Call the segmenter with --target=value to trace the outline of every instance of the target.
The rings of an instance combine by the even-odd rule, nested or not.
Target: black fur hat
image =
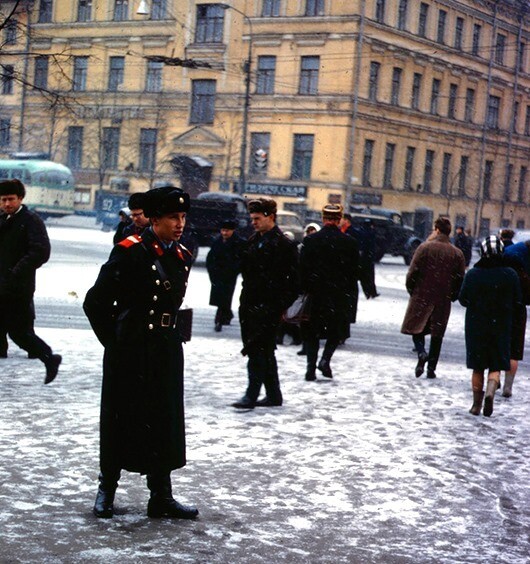
[[[189,195],[181,189],[171,185],[167,185],[149,190],[144,194],[143,207],[143,212],[146,217],[158,217],[177,212],[187,212],[190,207],[190,199]]]

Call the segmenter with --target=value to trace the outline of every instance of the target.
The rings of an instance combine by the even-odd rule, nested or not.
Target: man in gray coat
[[[436,378],[435,372],[440,354],[444,335],[451,311],[451,302],[456,301],[465,272],[465,260],[462,252],[450,243],[451,224],[448,219],[442,217],[435,220],[433,233],[429,237],[427,241],[420,245],[414,255],[407,274],[406,285],[410,298],[401,330],[402,333],[411,335],[418,355],[418,361],[415,372],[416,377],[420,377],[424,371],[425,365],[428,361],[427,378]],[[425,349],[425,337],[427,333],[431,335],[429,353]]]

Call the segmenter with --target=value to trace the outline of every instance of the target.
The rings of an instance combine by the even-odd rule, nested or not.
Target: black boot
[[[45,379],[44,384],[48,384],[52,382],[56,378],[58,371],[60,365],[62,361],[62,356],[58,354],[50,354],[45,357],[40,359],[45,363],[46,371],[46,375]]]
[[[94,515],[99,518],[112,518],[114,513],[113,503],[114,503],[115,492],[118,486],[119,474],[106,474],[100,473],[99,478],[99,486],[93,510]]]
[[[161,475],[147,475],[147,483],[151,493],[147,510],[148,517],[155,518],[163,518],[161,517],[184,519],[195,519],[198,515],[198,509],[180,504],[172,496],[171,482],[169,473]]]

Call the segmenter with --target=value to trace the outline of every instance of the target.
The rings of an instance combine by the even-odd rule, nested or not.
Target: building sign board
[[[293,185],[267,184],[255,183],[246,183],[246,193],[257,194],[271,196],[279,196],[298,197],[298,198],[307,196],[307,186]]]

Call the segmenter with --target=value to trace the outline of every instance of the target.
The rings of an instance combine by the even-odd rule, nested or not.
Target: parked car
[[[277,212],[276,221],[281,230],[288,236],[292,236],[293,240],[300,244],[304,237],[304,226],[298,215],[294,212],[281,210]]]

